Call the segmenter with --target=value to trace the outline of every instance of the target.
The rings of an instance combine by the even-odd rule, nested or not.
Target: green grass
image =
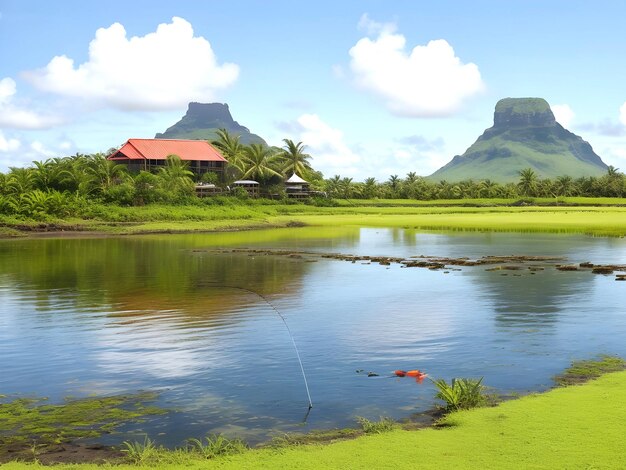
[[[626,204],[626,200],[605,198],[590,199],[578,198],[564,198],[562,202],[577,206],[528,206],[484,205],[488,200],[470,200],[438,201],[444,205],[438,206],[417,201],[373,201],[341,200],[338,207],[318,207],[310,205],[250,202],[243,204],[220,204],[189,206],[152,205],[141,207],[93,206],[87,219],[52,219],[43,224],[39,221],[18,219],[0,216],[0,226],[7,237],[15,234],[18,229],[24,231],[29,227],[41,230],[43,225],[55,230],[98,232],[121,234],[224,231],[307,225],[316,226],[357,226],[407,228],[419,230],[574,233],[604,236],[626,236],[626,206],[608,206],[604,204]],[[534,199],[537,204],[548,203],[549,199]]]
[[[625,467],[624,438],[626,428],[626,371],[606,375],[580,386],[558,388],[542,394],[528,396],[492,407],[456,412],[443,419],[446,426],[416,431],[395,430],[379,434],[370,434],[353,440],[343,441],[328,445],[307,445],[284,448],[268,448],[212,460],[207,460],[192,454],[173,453],[181,460],[170,460],[154,465],[149,468],[219,469],[317,469],[321,468],[344,469],[410,469],[414,468],[439,469],[445,468],[464,469],[517,469],[524,468],[547,469],[588,469],[592,468],[615,469]],[[6,470],[34,469],[39,466],[11,462],[5,466]],[[96,465],[57,465],[54,469],[102,469]],[[146,468],[134,465],[114,466],[120,470]]]

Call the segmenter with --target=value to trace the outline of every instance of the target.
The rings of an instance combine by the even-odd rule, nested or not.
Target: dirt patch
[[[7,453],[0,455],[0,463],[6,463],[12,461],[38,462],[44,465],[82,463],[91,463],[95,464],[114,463],[121,461],[125,454],[115,448],[96,444],[89,445],[85,444],[66,443],[58,445],[41,448],[35,447],[26,451],[24,448],[12,450],[10,448]]]

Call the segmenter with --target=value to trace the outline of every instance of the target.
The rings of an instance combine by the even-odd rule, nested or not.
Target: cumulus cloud
[[[21,147],[21,143],[18,139],[5,137],[1,130],[0,133],[0,152],[4,153],[16,151]]]
[[[356,167],[362,159],[353,151],[344,140],[343,132],[332,127],[321,119],[317,114],[303,114],[297,120],[298,140],[304,142],[313,158],[313,167],[320,168],[322,172],[339,173],[345,175],[354,175],[356,171]]]
[[[216,91],[234,83],[239,73],[238,65],[231,63],[218,64],[216,56],[209,41],[202,37],[195,37],[192,25],[183,18],[173,17],[171,23],[160,24],[155,31],[144,36],[128,38],[124,26],[117,22],[107,28],[99,28],[89,46],[89,60],[76,66],[74,60],[64,55],[54,57],[45,68],[26,73],[25,77],[38,89],[67,97],[74,97],[121,110],[163,110],[180,108],[191,101],[214,101]]]
[[[375,23],[366,16],[359,23],[361,29],[377,33],[377,37],[373,39],[366,37],[359,40],[349,51],[351,57],[350,66],[357,86],[381,97],[392,114],[408,117],[442,117],[454,114],[467,99],[479,93],[485,88],[477,65],[470,63],[465,64],[456,55],[451,45],[444,39],[433,40],[424,45],[418,45],[408,52],[406,48],[406,39],[402,34],[396,33],[393,25]]]
[[[0,82],[0,127],[4,128],[25,129],[42,129],[49,128],[62,123],[64,121],[60,117],[45,113],[40,113],[30,110],[16,104],[14,98],[17,92],[16,82],[11,77],[5,77]]]
[[[569,105],[565,104],[559,104],[557,105],[552,105],[551,108],[555,117],[556,121],[564,127],[569,128],[575,116],[575,114]]]

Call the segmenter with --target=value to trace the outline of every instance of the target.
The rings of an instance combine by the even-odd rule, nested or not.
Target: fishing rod
[[[308,410],[304,419],[305,423],[313,406],[307,379],[299,351],[292,333],[285,318],[273,303],[263,295],[250,289],[238,286],[224,285],[217,285],[211,287],[218,287],[229,288],[244,291],[256,295],[271,307],[282,320],[287,330],[295,351],[302,375],[308,400]]]

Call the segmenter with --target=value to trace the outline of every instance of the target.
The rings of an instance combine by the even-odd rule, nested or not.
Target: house
[[[107,157],[107,159],[127,165],[128,170],[136,172],[141,170],[152,171],[165,165],[167,157],[171,155],[177,155],[181,160],[189,163],[188,169],[199,176],[207,172],[216,172],[222,180],[227,161],[218,150],[206,141],[196,140],[168,139],[133,139],[128,140],[120,149]]]
[[[285,190],[288,197],[295,198],[304,198],[309,197],[310,193],[310,184],[306,181],[294,173],[290,178],[285,181]]]
[[[239,180],[232,183],[232,188],[243,188],[247,192],[249,196],[256,198],[260,196],[260,185],[258,182],[251,180]]]

